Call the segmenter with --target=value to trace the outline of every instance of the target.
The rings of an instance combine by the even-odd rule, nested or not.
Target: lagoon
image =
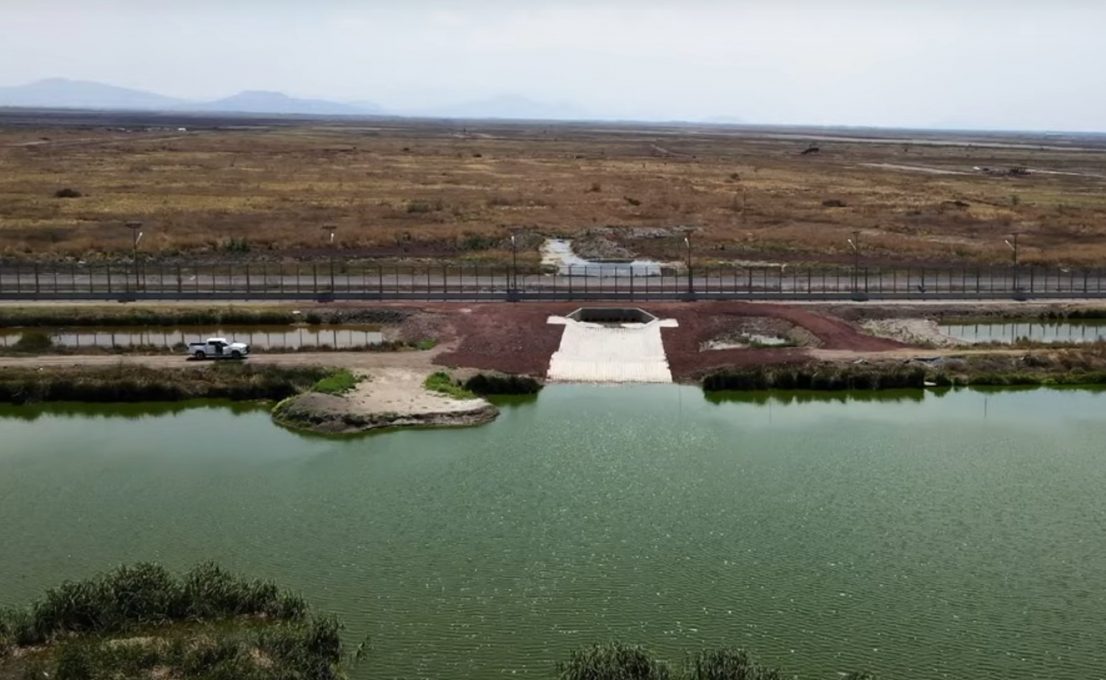
[[[866,668],[885,678],[1092,678],[1106,668],[1101,623],[1106,617],[1106,449],[1106,393],[1078,390],[712,395],[675,385],[619,387],[554,385],[535,399],[505,402],[498,422],[474,429],[388,432],[352,439],[307,438],[273,426],[265,410],[208,403],[168,407],[61,405],[0,408],[0,605],[23,603],[64,578],[79,578],[130,560],[156,560],[178,570],[206,558],[299,589],[320,609],[340,614],[352,644],[369,635],[373,651],[359,677],[489,678],[503,675],[553,678],[553,664],[579,645],[615,639],[642,643],[672,661],[701,646],[735,645],[802,678],[834,678],[838,672]]]

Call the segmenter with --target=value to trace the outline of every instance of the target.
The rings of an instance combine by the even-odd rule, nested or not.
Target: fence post
[[[250,266],[247,262],[245,266],[246,284],[246,296],[248,300],[251,292],[251,277]]]
[[[36,261],[33,266],[34,273],[35,289],[35,293],[37,297],[40,293],[40,282],[39,265]]]

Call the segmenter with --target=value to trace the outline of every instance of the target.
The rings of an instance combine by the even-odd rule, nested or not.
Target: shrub
[[[557,666],[559,680],[667,680],[671,677],[668,668],[652,659],[643,648],[616,643],[597,645],[573,652],[568,661]]]
[[[245,615],[262,615],[281,621],[299,620],[305,615],[306,605],[299,597],[281,591],[273,584],[261,581],[247,581],[229,574],[212,564],[200,565],[178,580],[160,565],[140,563],[132,566],[122,566],[107,574],[76,582],[67,582],[47,591],[42,598],[27,609],[0,613],[0,642],[7,639],[7,646],[41,644],[65,635],[84,633],[114,633],[138,627],[181,621],[210,621]]]
[[[441,393],[453,398],[462,400],[471,399],[475,399],[476,395],[459,384],[447,373],[439,371],[427,377],[424,383],[424,387],[429,391]]]
[[[422,201],[412,201],[407,204],[406,211],[409,214],[422,214],[432,212],[432,207],[428,202]]]
[[[223,251],[230,253],[249,253],[251,249],[248,239],[245,237],[232,237],[223,241],[220,247]]]
[[[57,198],[78,198],[82,197],[82,193],[78,190],[66,187],[57,190],[53,195]]]
[[[347,369],[339,369],[320,380],[312,387],[312,391],[326,394],[337,395],[344,394],[354,389],[360,379]]]
[[[689,680],[780,680],[781,676],[778,671],[758,666],[750,661],[745,651],[739,650],[722,649],[710,651],[701,651],[689,662],[685,677]]]
[[[18,341],[13,345],[13,349],[18,352],[25,352],[29,353],[46,351],[53,347],[53,341],[50,336],[45,333],[34,331],[25,331],[21,335]]]
[[[542,386],[540,382],[528,376],[489,374],[482,373],[469,378],[463,385],[466,390],[479,395],[520,395],[535,394],[541,390]]]

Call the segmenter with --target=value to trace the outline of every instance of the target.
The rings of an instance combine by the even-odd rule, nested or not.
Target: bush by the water
[[[354,389],[358,382],[358,378],[349,369],[340,369],[333,372],[320,380],[312,387],[312,391],[325,394],[340,395],[348,392]]]
[[[122,566],[111,572],[82,581],[68,582],[47,591],[43,598],[24,609],[0,612],[0,652],[19,646],[39,645],[70,634],[122,632],[138,627],[184,621],[206,621],[252,615],[284,621],[300,620],[308,610],[303,599],[291,593],[282,591],[270,582],[246,580],[231,574],[211,563],[202,564],[178,578],[159,565],[141,563],[133,566]]]
[[[878,367],[862,365],[848,366],[827,364],[823,365],[779,366],[761,366],[739,369],[729,369],[708,375],[702,380],[705,391],[778,389],[787,390],[847,390],[920,388],[926,384],[926,369],[919,366],[888,366]]]
[[[18,659],[26,677],[84,680],[124,678],[231,678],[247,680],[306,679],[332,680],[342,677],[340,627],[336,619],[312,617],[303,599],[268,582],[243,579],[206,562],[177,578],[159,565],[143,564],[120,567],[110,573],[50,589],[42,599],[23,609],[0,611],[0,671],[13,649],[35,647]]]
[[[27,353],[33,353],[46,351],[53,347],[53,341],[50,336],[44,333],[36,331],[24,331],[12,347],[16,352]]]
[[[705,650],[689,657],[681,666],[673,667],[654,659],[643,647],[613,643],[589,647],[572,653],[568,661],[558,665],[559,680],[782,680],[784,676],[778,670],[753,663],[744,651],[731,649]],[[868,673],[850,673],[843,680],[875,680]]]
[[[11,368],[0,371],[0,403],[27,403],[53,401],[119,402],[178,401],[193,399],[280,400],[307,390],[329,372],[325,369],[310,367],[254,366],[238,364],[217,364],[204,371],[186,368],[162,370],[138,366],[122,366],[37,369],[31,368]]]
[[[470,378],[462,384],[466,390],[479,395],[526,395],[539,393],[543,385],[537,380],[528,376],[516,375],[492,374],[481,373]]]
[[[427,377],[423,385],[427,390],[444,394],[455,399],[475,399],[476,395],[457,382],[447,373],[440,371]]]

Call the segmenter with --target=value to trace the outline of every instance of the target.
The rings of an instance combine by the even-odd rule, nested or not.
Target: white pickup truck
[[[202,342],[188,343],[187,354],[196,360],[213,359],[245,359],[249,354],[249,346],[243,343],[231,342],[224,338],[210,338]]]

